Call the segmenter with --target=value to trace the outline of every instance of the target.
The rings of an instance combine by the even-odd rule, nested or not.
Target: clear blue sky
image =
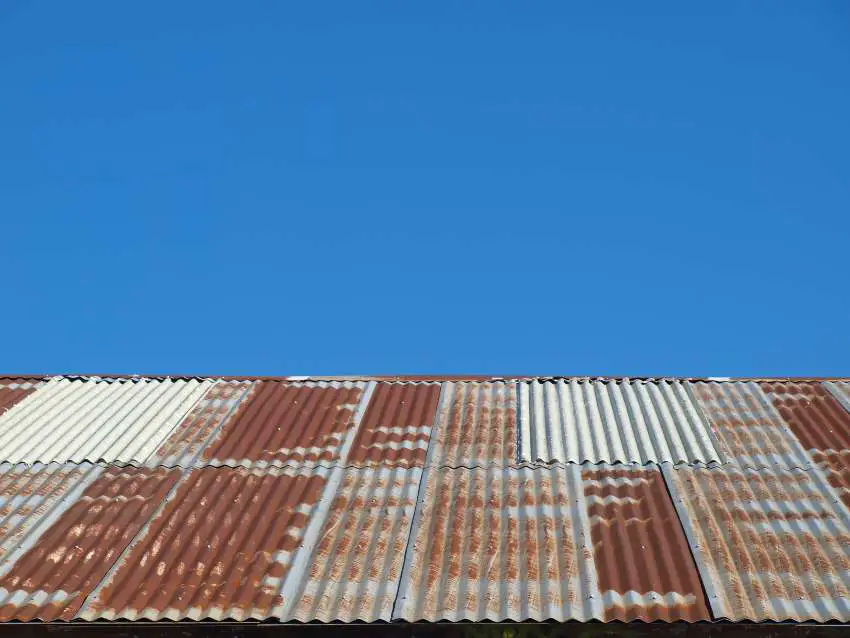
[[[648,3],[492,2],[29,2],[9,0],[0,4],[0,206],[2,217],[1,371],[255,374],[470,373],[745,375],[850,374],[850,4],[843,2]]]

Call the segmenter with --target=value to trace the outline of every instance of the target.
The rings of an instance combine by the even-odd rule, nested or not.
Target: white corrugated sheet
[[[214,382],[194,380],[72,380],[53,379],[0,416],[0,453],[4,461],[13,463],[102,461],[131,463],[144,461],[157,448]]]
[[[702,462],[723,461],[713,443],[708,429],[682,382],[673,380],[645,381],[614,381],[558,380],[549,382],[532,381],[520,384],[520,460],[532,462],[590,462],[594,463]]]

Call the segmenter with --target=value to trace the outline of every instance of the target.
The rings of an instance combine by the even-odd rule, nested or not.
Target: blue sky
[[[0,317],[2,372],[293,374],[426,373],[689,375],[850,375],[850,259],[850,5],[843,2],[652,3],[380,2],[75,2],[31,3],[15,0],[0,5],[0,198],[4,276]]]

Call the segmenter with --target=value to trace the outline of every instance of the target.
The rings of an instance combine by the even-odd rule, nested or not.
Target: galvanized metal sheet
[[[374,466],[423,467],[440,395],[440,384],[388,383],[376,383],[371,397],[347,459],[348,463],[360,467]]]
[[[7,466],[0,476],[2,488],[2,568],[0,572],[0,621],[55,620],[72,620],[91,592],[177,480],[177,472],[164,469],[132,468],[102,468],[85,464],[77,466],[62,465],[25,468]]]
[[[236,412],[240,405],[252,395],[255,384],[249,381],[219,381],[208,390],[191,411],[174,430],[165,442],[147,459],[146,466],[169,466],[192,467],[203,449],[209,445],[223,426]]]
[[[603,382],[557,380],[550,382],[533,381],[520,384],[520,460],[535,462],[541,461],[629,463],[668,462],[707,462],[724,461],[714,446],[708,429],[682,383],[674,380],[649,382],[628,380]]]
[[[430,451],[430,464],[452,467],[468,467],[494,465],[507,466],[517,462],[517,395],[515,383],[458,382],[443,384],[443,395]]]
[[[719,451],[727,460],[743,467],[764,467],[804,468],[812,466],[812,459],[759,384],[754,382],[697,382],[687,384],[710,423]]]
[[[833,382],[826,382],[823,384],[835,397],[844,407],[850,413],[850,382],[842,381],[835,381]]]
[[[205,465],[256,468],[295,466],[333,465],[345,459],[374,384],[359,382],[290,382],[256,381],[248,397],[241,401],[235,414],[224,422],[200,451],[197,466]]]
[[[156,449],[212,384],[206,381],[136,380],[110,381],[53,379],[0,416],[0,460],[12,463],[104,461],[108,462],[141,463]]]
[[[264,470],[236,468],[207,467],[188,471],[181,482],[104,579],[80,613],[83,619],[228,619],[238,620],[267,618],[282,605],[281,587],[288,574],[294,555],[301,545],[327,485],[330,470],[323,468],[287,468]]]
[[[680,620],[692,622],[711,619],[691,552],[661,474],[657,467],[636,467],[613,466],[591,469],[587,466],[581,471],[587,505],[598,585],[601,592],[606,620],[651,622],[661,620],[670,622]]]
[[[316,550],[296,560],[299,564],[283,591],[284,607],[280,612],[280,617],[306,622],[317,620],[325,622],[391,621],[421,477],[422,470],[397,468],[363,469],[348,468],[343,472],[339,488],[329,504],[325,522],[314,545]]]
[[[515,620],[585,620],[604,617],[603,603],[596,580],[584,494],[578,466],[510,469],[491,466],[473,469],[429,467],[407,552],[395,617],[406,621]]]
[[[794,470],[678,467],[665,466],[663,470],[696,560],[714,617],[740,621],[846,621],[850,620],[850,515],[818,471]]]

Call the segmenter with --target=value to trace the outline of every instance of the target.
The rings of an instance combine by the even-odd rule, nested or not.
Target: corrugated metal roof
[[[109,462],[141,463],[155,450],[212,384],[206,381],[139,380],[135,381],[72,381],[64,379],[54,379],[26,397],[0,416],[0,448],[4,460],[12,463],[104,461]]]
[[[214,619],[298,621],[541,620],[850,620],[850,420],[845,381],[520,380],[478,379],[442,381],[430,378],[413,381],[347,380],[54,379],[33,390],[39,379],[0,379],[0,391],[29,390],[0,419],[21,431],[0,428],[0,508],[0,620]],[[10,463],[25,458],[58,456],[113,459],[108,462]],[[37,422],[54,428],[42,441],[25,442],[21,432],[36,432]],[[164,409],[156,416],[148,395],[158,392]],[[173,409],[189,386],[198,396]]]
[[[714,618],[763,621],[806,620],[824,621],[850,618],[850,515],[818,472],[804,470],[673,468],[665,467],[664,471],[701,574]]]
[[[487,468],[429,468],[407,555],[396,617],[409,621],[512,620],[586,620],[603,617],[603,603],[593,566],[590,533],[578,466],[510,469],[491,466]]]
[[[676,381],[647,382],[637,381],[607,382],[560,381],[520,383],[520,459],[533,462],[591,462],[595,463],[708,462],[723,460],[715,449],[708,429],[683,383]]]
[[[443,396],[430,452],[430,463],[449,467],[498,465],[505,466],[516,463],[517,457],[517,395],[515,383],[490,382],[449,383],[443,384]]]
[[[32,392],[43,383],[42,382],[19,378],[17,379],[14,378],[10,379],[0,379],[0,416]]]

